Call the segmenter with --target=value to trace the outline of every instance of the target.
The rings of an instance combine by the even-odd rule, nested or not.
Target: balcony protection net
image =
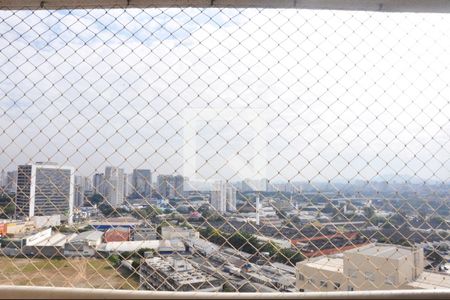
[[[321,10],[208,8],[80,9],[0,11],[0,231],[1,241],[0,284],[172,291],[265,292],[330,291],[450,287],[448,274],[450,163],[449,14],[355,12]]]

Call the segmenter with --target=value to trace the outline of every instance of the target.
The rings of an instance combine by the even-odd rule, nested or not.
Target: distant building
[[[157,185],[158,193],[161,198],[167,198],[171,199],[176,198],[182,198],[184,195],[184,177],[180,175],[173,176],[171,175],[158,175],[157,180]]]
[[[225,211],[234,212],[236,211],[236,188],[229,183],[222,181],[218,181],[213,184],[213,189],[211,192],[211,206],[215,208],[219,213],[224,213]]]
[[[110,166],[105,168],[104,187],[104,195],[108,203],[113,207],[117,207],[123,204],[125,199],[124,194],[124,170],[120,168]]]
[[[142,288],[150,290],[167,291],[193,291],[211,292],[223,290],[222,289],[224,281],[206,273],[206,272],[194,267],[190,261],[184,257],[180,256],[172,256],[168,257],[161,257],[145,258],[140,267],[140,281]]]
[[[6,184],[4,188],[5,192],[11,194],[16,192],[17,188],[17,178],[18,172],[16,171],[8,171],[6,175]]]
[[[152,196],[151,195],[152,190],[151,186],[152,182],[151,171],[148,169],[135,169],[134,171],[133,169],[132,180],[132,188],[133,186],[132,194],[136,195],[139,198],[143,198]]]
[[[157,229],[152,226],[136,226],[132,231],[132,240],[135,241],[153,240],[157,240],[157,234],[156,230]]]
[[[174,198],[183,198],[184,196],[184,183],[185,177],[181,175],[175,175],[174,178],[174,189],[173,187]]]
[[[84,177],[80,176],[75,176],[75,186],[74,203],[74,207],[77,208],[82,207],[85,200],[85,198],[86,182]]]
[[[164,199],[164,198],[168,198],[170,193],[170,183],[171,185],[170,178],[172,176],[168,175],[158,175],[157,180],[157,190],[160,197]]]
[[[124,200],[130,194],[132,190],[131,183],[129,179],[130,178],[130,174],[124,173],[123,176],[123,190]]]
[[[309,292],[316,291],[350,291],[410,289],[414,288],[418,289],[429,288],[433,289],[450,288],[450,275],[424,272],[424,256],[422,248],[413,248],[384,244],[371,244],[361,247],[346,251],[339,255],[318,257],[297,263],[296,270],[296,287],[301,291]]]
[[[96,194],[100,194],[104,196],[105,193],[104,188],[104,174],[102,173],[95,173],[93,177],[93,193]]]
[[[92,181],[90,177],[85,176],[83,177],[84,181],[84,191],[85,195],[92,195],[93,193],[93,185]]]
[[[60,166],[50,163],[45,164],[41,163],[36,164],[22,165],[18,167],[16,202],[16,215],[20,217],[26,217],[30,218],[36,215],[40,216],[44,216],[57,214],[67,216],[68,223],[71,224],[73,220],[74,194],[74,167]]]
[[[7,184],[6,175],[5,171],[3,169],[0,174],[0,191],[2,191],[6,185]]]
[[[113,229],[109,229],[105,232],[104,237],[104,242],[108,243],[109,242],[118,242],[129,241],[131,238],[131,232],[130,228],[117,228]]]

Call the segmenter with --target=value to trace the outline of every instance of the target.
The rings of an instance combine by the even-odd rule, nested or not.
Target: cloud
[[[252,176],[287,179],[372,178],[378,175],[398,172],[449,181],[449,89],[448,85],[450,58],[447,52],[449,24],[447,15],[403,14],[295,10],[177,9],[128,10],[92,10],[16,12],[2,11],[0,26],[0,72],[2,150],[1,165],[9,169],[20,163],[49,159],[74,165],[80,173],[88,175],[109,165],[120,165],[126,168],[149,167],[160,173],[182,172],[189,158],[184,157],[183,129],[186,125],[186,110],[212,109],[219,115],[230,108],[237,112],[235,119],[224,127],[220,120],[206,125],[197,138],[199,142],[214,141],[200,147],[196,163],[200,176],[206,178],[240,178],[233,169],[246,168],[247,154],[255,152],[247,142],[260,135],[267,143],[263,150],[269,162]],[[248,124],[247,110],[255,110],[267,126],[257,130]]]

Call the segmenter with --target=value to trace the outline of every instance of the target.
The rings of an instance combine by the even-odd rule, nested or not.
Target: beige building
[[[411,289],[415,288],[422,289],[450,288],[450,275],[433,273],[424,271],[424,258],[423,249],[418,249],[386,244],[371,244],[366,246],[349,250],[337,255],[329,256],[322,256],[297,263],[296,270],[296,286],[299,291],[341,291],[374,290]]]

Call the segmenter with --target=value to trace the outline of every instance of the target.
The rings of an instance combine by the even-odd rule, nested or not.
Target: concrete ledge
[[[90,0],[0,0],[0,9],[53,9],[76,8],[135,8],[158,7],[231,7],[246,8],[250,7],[267,8],[289,8],[312,9],[349,10],[375,11],[392,12],[428,12],[443,13],[450,12],[450,0],[164,0],[98,0],[94,1]]]
[[[125,298],[134,299],[184,299],[188,298],[195,299],[298,299],[379,299],[450,299],[450,290],[408,290],[386,291],[343,292],[311,293],[217,293],[181,292],[165,292],[122,290],[95,289],[85,288],[42,287],[25,286],[0,286],[0,299],[14,299],[18,298],[25,299],[96,299],[100,298],[105,299],[121,299]]]

